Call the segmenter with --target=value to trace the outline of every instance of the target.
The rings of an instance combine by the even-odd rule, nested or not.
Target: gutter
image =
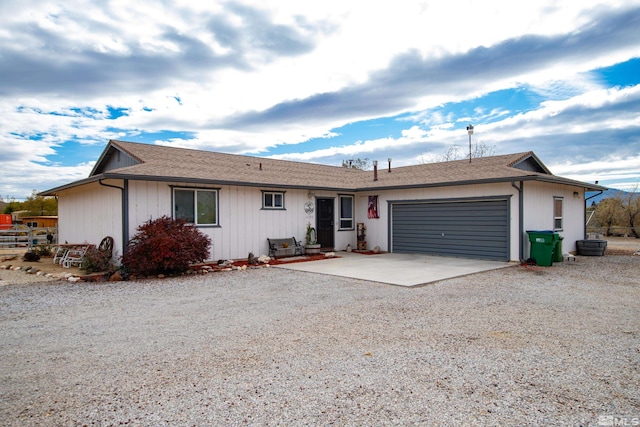
[[[129,235],[128,194],[128,180],[125,179],[123,182],[123,187],[120,187],[104,183],[102,179],[98,179],[98,183],[102,186],[118,189],[121,191],[121,196],[122,200],[121,204],[122,208],[122,231],[123,255],[129,240]]]
[[[593,195],[586,198],[585,199],[585,203],[583,209],[584,219],[583,217],[584,228],[584,232],[583,239],[587,239],[587,220],[586,216],[587,206],[586,208],[587,203],[586,202],[590,199],[598,196],[602,194],[602,193],[607,190],[599,190],[599,192]]]
[[[524,181],[519,181],[519,187],[515,185],[515,181],[511,182],[512,187],[518,190],[519,208],[519,258],[520,262],[524,262],[524,245],[525,243],[523,238],[524,230],[524,216],[523,207],[524,203],[523,196],[523,191]]]

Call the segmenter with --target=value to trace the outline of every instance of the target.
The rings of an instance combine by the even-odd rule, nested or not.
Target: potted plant
[[[314,227],[310,226],[312,225],[308,221],[306,231],[306,239],[305,250],[306,254],[316,254],[320,253],[320,249],[321,245],[317,241],[316,231]]]

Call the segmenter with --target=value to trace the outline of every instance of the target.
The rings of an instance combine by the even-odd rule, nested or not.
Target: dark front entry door
[[[332,249],[334,248],[334,198],[316,198],[316,222],[317,240],[321,247]]]

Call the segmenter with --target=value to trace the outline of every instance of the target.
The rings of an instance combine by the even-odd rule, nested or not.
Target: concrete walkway
[[[426,284],[442,280],[516,265],[515,263],[422,255],[414,254],[406,254],[386,253],[374,255],[367,255],[350,252],[336,252],[337,257],[318,261],[284,264],[273,267],[346,277],[395,285],[409,287]]]

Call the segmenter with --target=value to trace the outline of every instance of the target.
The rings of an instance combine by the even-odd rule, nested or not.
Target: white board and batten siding
[[[122,236],[122,221],[121,194],[120,190],[103,186],[98,183],[93,183],[63,191],[63,197],[59,197],[58,215],[59,243],[91,243],[97,246],[104,237],[109,236],[114,237],[114,254],[116,258],[122,255],[123,251]],[[110,180],[111,185],[123,185]]]
[[[218,226],[203,226],[198,228],[212,239],[211,260],[245,258],[251,251],[255,256],[268,253],[267,237],[292,237],[304,241],[307,222],[315,227],[315,213],[305,214],[304,205],[309,201],[315,202],[307,190],[226,186],[197,186],[197,188],[213,188],[218,189]],[[369,250],[378,245],[382,251],[390,251],[390,228],[393,223],[390,212],[394,203],[457,200],[477,200],[502,198],[506,201],[508,214],[508,259],[519,260],[519,192],[508,183],[489,184],[365,192],[355,193],[355,223],[363,222],[366,226],[366,239]],[[122,242],[122,192],[118,189],[91,183],[63,191],[59,198],[59,230],[61,242],[98,244],[104,236],[112,236],[115,241],[116,257],[121,256],[126,242]],[[563,201],[563,229],[558,231],[564,238],[564,252],[575,251],[575,241],[584,238],[584,188],[571,186],[528,181],[524,183],[524,226],[523,239],[526,259],[529,253],[527,230],[552,230],[554,225],[554,197],[561,197]],[[172,187],[196,188],[193,184],[177,182],[129,181],[129,239],[135,235],[137,227],[147,221],[164,215],[172,216]],[[262,191],[281,191],[285,193],[285,209],[262,209]],[[348,244],[356,248],[356,230],[339,231],[336,226],[334,248],[344,250]],[[368,195],[377,195],[379,199],[378,219],[367,218]],[[334,198],[335,224],[339,223],[338,193],[326,191],[315,191],[315,197]],[[123,181],[107,179],[108,184],[123,188]]]
[[[519,252],[517,240],[518,232],[518,202],[517,191],[509,184],[487,184],[450,187],[423,188],[400,190],[391,190],[359,194],[356,198],[356,212],[357,222],[364,222],[367,229],[366,234],[368,249],[379,245],[382,251],[388,251],[393,250],[390,246],[389,229],[392,225],[389,205],[398,204],[407,202],[416,203],[427,203],[431,201],[462,200],[480,200],[497,197],[506,200],[510,214],[507,234],[510,240],[505,257],[516,261],[519,257]],[[379,219],[369,219],[367,216],[368,202],[368,195],[378,195],[379,201]]]
[[[238,186],[198,186],[199,189],[218,189],[218,226],[202,226],[198,229],[211,238],[212,244],[210,260],[246,258],[251,251],[256,256],[268,253],[267,237],[276,238],[293,237],[304,241],[307,221],[314,222],[314,218],[304,213],[304,205],[308,198],[308,190],[283,190],[275,188],[261,188]],[[194,188],[193,184],[139,181],[131,181],[129,185],[130,238],[135,234],[137,226],[151,219],[165,215],[172,216],[172,187]],[[285,209],[262,209],[262,191],[285,191]]]
[[[554,197],[561,197],[563,201],[563,228],[555,231],[564,238],[563,243],[563,252],[571,252],[576,250],[576,240],[581,240],[585,238],[584,215],[585,204],[584,195],[584,188],[564,185],[530,181],[525,183],[524,212],[524,231],[523,239],[528,242],[527,230],[554,230]],[[525,244],[525,258],[529,258],[529,244]]]
[[[304,211],[304,204],[307,200],[308,191],[298,190],[280,190],[276,188],[260,188],[233,186],[223,186],[219,193],[219,216],[220,228],[212,228],[213,254],[215,259],[231,259],[246,258],[250,252],[257,256],[268,253],[268,247],[267,238],[279,238],[294,237],[298,240],[304,240],[306,229],[306,215]],[[262,209],[262,190],[285,192],[285,209]]]

